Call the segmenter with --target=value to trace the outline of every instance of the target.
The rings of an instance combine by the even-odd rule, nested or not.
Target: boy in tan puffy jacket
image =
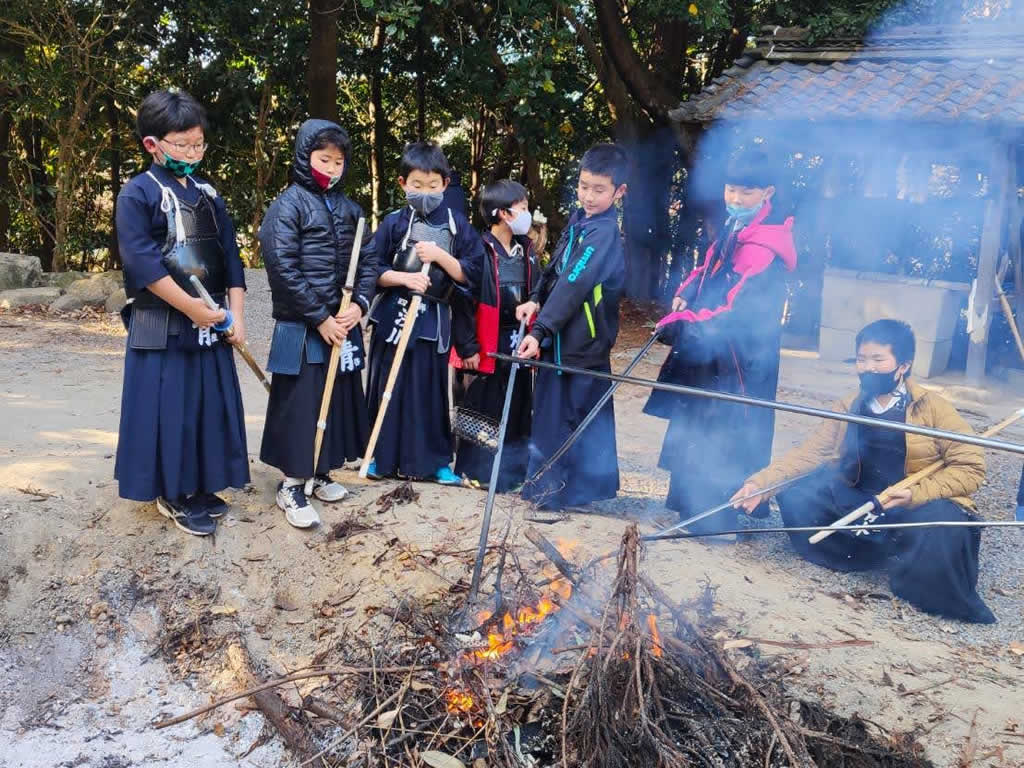
[[[876,522],[955,521],[974,519],[974,506],[969,496],[985,481],[985,460],[980,447],[887,429],[827,420],[804,442],[750,478],[733,498],[740,499],[766,487],[813,470],[813,474],[778,494],[777,499],[786,526],[828,525],[867,501],[875,500]],[[975,528],[924,528],[883,531],[842,531],[812,545],[806,532],[789,534],[795,550],[807,560],[835,570],[854,571],[887,567],[893,593],[924,611],[969,622],[994,623],[995,618],[976,592],[981,531]],[[971,428],[947,400],[921,388],[908,378],[914,357],[915,339],[909,324],[887,319],[868,324],[856,338],[856,364],[861,390],[833,405],[834,410],[955,432],[972,433]],[[941,458],[946,465],[908,489],[893,494],[882,504],[877,498],[882,491]],[[765,499],[756,497],[736,504],[749,512]]]

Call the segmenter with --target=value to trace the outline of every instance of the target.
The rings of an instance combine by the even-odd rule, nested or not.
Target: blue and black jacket
[[[542,275],[538,288],[530,297],[542,306],[530,332],[540,343],[546,355],[557,363],[579,367],[606,367],[618,332],[619,306],[625,280],[625,257],[616,209],[612,207],[604,212],[588,218],[579,209],[572,215],[555,248],[552,259]]]

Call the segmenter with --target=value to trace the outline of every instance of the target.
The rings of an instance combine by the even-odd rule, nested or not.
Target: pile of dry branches
[[[455,606],[423,607],[406,603],[385,611],[392,624],[372,645],[345,638],[335,645],[334,664],[301,673],[306,678],[321,676],[325,682],[287,712],[288,727],[296,726],[306,739],[287,739],[305,763],[326,766],[430,766],[434,768],[620,768],[705,766],[719,768],[777,767],[924,768],[929,765],[914,742],[870,734],[865,722],[839,717],[817,704],[787,698],[780,682],[771,682],[754,663],[742,675],[716,640],[686,617],[684,610],[638,570],[640,538],[634,525],[623,536],[612,586],[599,595],[575,566],[559,556],[558,568],[571,574],[577,586],[570,598],[535,630],[512,638],[493,654],[473,650],[481,635],[461,635],[450,628]],[[506,603],[527,599],[519,588],[503,595]],[[198,713],[191,713],[159,725],[178,723]],[[672,617],[660,630],[657,615]],[[546,551],[535,531],[529,539]],[[296,680],[296,675],[263,687]]]

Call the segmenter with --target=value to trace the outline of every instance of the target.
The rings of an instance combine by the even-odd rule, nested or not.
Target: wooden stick
[[[340,357],[341,347],[336,344],[332,344],[331,352],[324,389],[321,402],[314,444],[313,462],[311,478],[316,475],[316,470],[321,450]],[[351,304],[357,268],[365,224],[365,218],[360,217],[358,221],[340,307],[336,317],[338,318],[348,310]],[[311,493],[311,487],[307,487],[306,493]]]
[[[911,487],[923,479],[933,474],[945,466],[944,460],[940,459],[912,474],[881,492],[877,498],[883,503],[890,498],[897,492]],[[830,536],[839,530],[847,528],[849,524],[868,514],[874,506],[874,501],[866,503],[832,523],[829,529],[818,532],[809,538],[810,543],[815,544]],[[983,433],[982,437],[992,437],[1024,416],[1024,409],[1020,409],[1004,420]]]
[[[368,668],[351,667],[298,673],[261,684],[187,713],[154,724],[153,729],[161,729],[184,722],[211,711],[239,699],[246,698],[262,691],[300,680],[317,677],[336,677],[370,673],[374,669]],[[379,669],[378,672],[395,673],[419,671],[431,668],[426,666],[404,666]]]
[[[997,275],[996,282],[996,290],[1006,319],[1016,343],[1017,348],[1023,362],[1024,360],[1024,341],[1022,339],[1010,305],[1005,293],[1001,282]]]
[[[554,545],[532,526],[525,528],[524,536],[543,553],[574,586],[578,586],[579,577],[577,567],[564,558]]]
[[[405,353],[415,325],[422,300],[422,294],[416,293],[412,296],[405,318],[392,363],[379,406],[377,415],[359,471],[359,475],[362,479],[367,477],[369,466],[373,458],[375,448],[390,402],[392,394]],[[419,274],[426,276],[431,265],[431,263],[424,263]]]

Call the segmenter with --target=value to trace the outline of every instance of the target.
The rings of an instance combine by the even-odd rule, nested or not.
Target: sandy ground
[[[224,658],[225,638],[242,638],[267,675],[301,668],[346,632],[373,633],[376,609],[408,594],[425,601],[439,598],[467,574],[484,500],[483,492],[421,484],[419,501],[378,515],[375,500],[395,483],[362,481],[350,470],[336,474],[353,492],[345,502],[321,509],[326,525],[309,533],[290,528],[272,502],[276,476],[257,460],[266,394],[241,365],[253,475],[251,488],[226,494],[234,506],[215,537],[201,540],[179,533],[149,505],[118,500],[112,477],[123,349],[121,325],[108,318],[70,320],[0,314],[0,636],[0,767],[173,765],[270,766],[289,764],[280,743],[243,701],[181,726],[155,732],[150,724],[240,687],[237,674]],[[1024,766],[1024,659],[1010,651],[1010,642],[1023,643],[1024,571],[1019,537],[984,544],[982,568],[990,549],[998,566],[983,573],[981,591],[1001,621],[993,628],[968,627],[927,617],[891,598],[883,576],[838,576],[795,561],[775,536],[742,545],[667,542],[647,551],[647,571],[680,600],[692,597],[706,579],[717,587],[717,611],[729,636],[821,643],[854,638],[873,641],[871,646],[798,651],[766,645],[735,652],[784,657],[792,689],[896,731],[916,730],[937,766],[955,766],[975,720],[978,766]],[[642,515],[658,514],[666,480],[654,467],[664,425],[641,414],[645,393],[624,388],[616,399],[623,493],[618,509]],[[823,405],[843,378],[835,369],[798,356],[786,356],[780,397]],[[550,537],[578,542],[577,561],[615,546],[624,526],[620,518],[581,515],[543,529]],[[1021,461],[1000,457],[981,510],[993,517],[1006,517]],[[982,425],[1021,403],[982,394],[967,405],[974,422]],[[210,617],[203,638],[184,649],[160,646],[169,635],[187,633],[201,614]],[[514,531],[523,526],[521,503],[502,497],[495,515],[495,537],[510,519]],[[616,352],[615,367],[624,367],[645,335],[643,328],[629,325]],[[808,426],[807,418],[781,416],[776,449],[792,444]],[[329,537],[330,525],[345,519],[359,520],[371,529],[337,542]],[[265,335],[252,340],[258,359],[266,359]],[[656,375],[659,352],[636,373]],[[524,562],[537,562],[533,549],[520,537]]]

